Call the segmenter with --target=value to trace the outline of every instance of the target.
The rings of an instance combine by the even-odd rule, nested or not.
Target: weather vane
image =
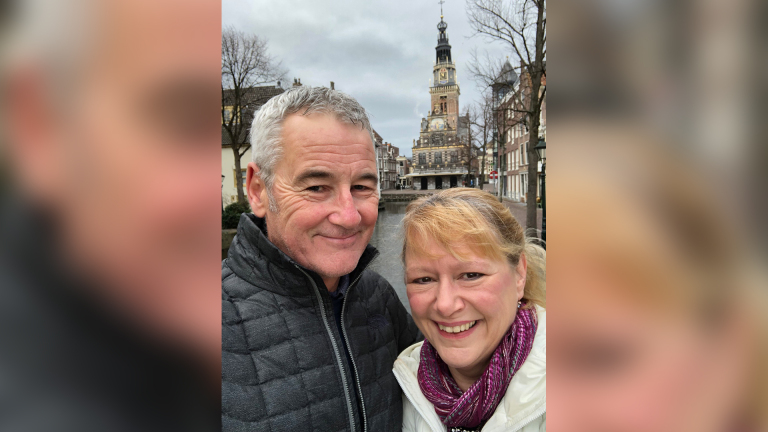
[[[442,6],[445,1],[443,0],[439,0],[438,3],[440,4],[441,10],[441,20],[443,17],[443,10]]]

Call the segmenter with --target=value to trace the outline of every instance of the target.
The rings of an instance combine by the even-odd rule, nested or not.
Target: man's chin
[[[340,277],[350,273],[356,268],[362,254],[362,252],[358,253],[351,251],[342,251],[335,253],[319,254],[313,262],[311,268],[323,277]]]

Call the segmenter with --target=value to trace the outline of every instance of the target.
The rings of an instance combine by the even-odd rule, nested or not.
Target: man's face
[[[303,115],[293,114],[285,119],[282,132],[283,156],[276,165],[272,191],[277,209],[276,214],[268,209],[266,190],[254,183],[254,176],[249,175],[249,197],[255,214],[266,218],[268,237],[274,244],[301,265],[318,273],[330,288],[335,289],[335,279],[353,271],[371,237],[378,213],[377,172],[374,149],[368,132],[358,126],[343,123],[331,116],[322,114]],[[253,171],[256,167],[251,163],[248,171]]]

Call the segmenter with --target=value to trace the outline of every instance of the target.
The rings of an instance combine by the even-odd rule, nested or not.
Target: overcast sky
[[[421,117],[426,116],[431,100],[428,92],[437,41],[437,25],[440,20],[440,6],[436,0],[396,0],[375,2],[354,0],[222,0],[223,24],[266,38],[271,52],[288,70],[288,80],[283,86],[290,86],[294,78],[300,78],[302,83],[314,86],[327,86],[334,80],[336,88],[353,96],[369,111],[373,127],[385,140],[400,148],[400,153],[410,157],[413,140],[418,138]],[[465,0],[446,0],[443,8],[453,59],[457,66],[460,89],[460,111],[479,98],[479,89],[466,71],[472,46],[488,51],[499,59],[511,54],[500,43],[492,43],[480,36],[472,37],[465,10]]]

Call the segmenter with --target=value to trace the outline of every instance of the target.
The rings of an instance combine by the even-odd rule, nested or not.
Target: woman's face
[[[414,320],[429,342],[433,345],[458,381],[457,372],[465,378],[478,378],[484,370],[492,354],[511,325],[516,315],[518,299],[522,298],[525,282],[526,264],[524,256],[517,267],[510,266],[508,262],[491,260],[477,255],[468,249],[462,251],[470,258],[465,261],[459,260],[430,238],[422,247],[436,255],[436,258],[425,257],[406,249],[405,260],[406,286]]]

